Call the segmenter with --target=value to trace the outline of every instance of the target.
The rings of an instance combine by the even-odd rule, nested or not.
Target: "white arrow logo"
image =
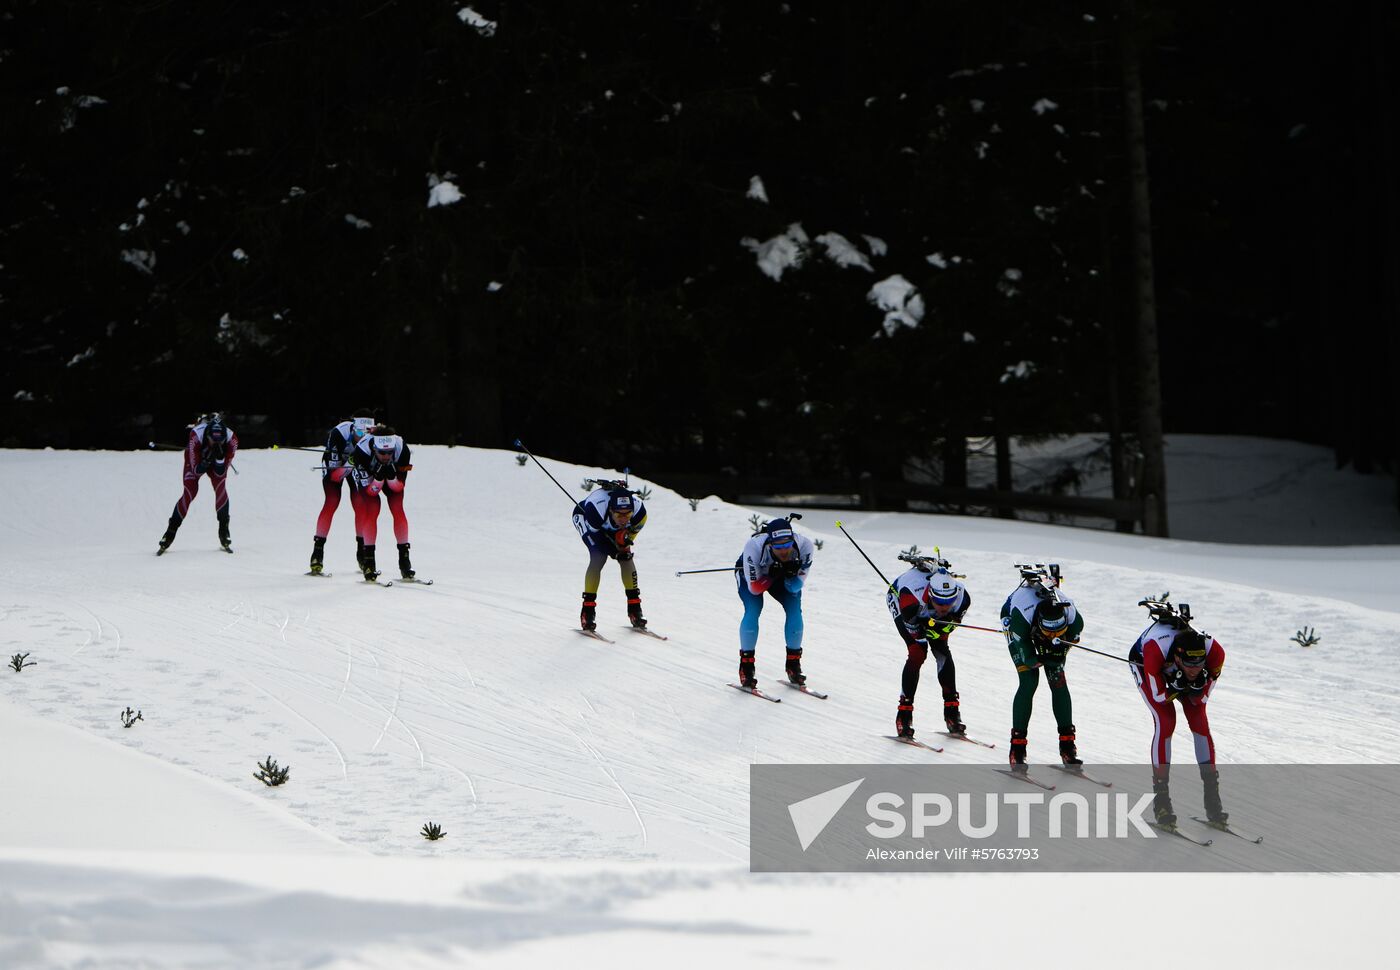
[[[788,810],[802,849],[805,852],[864,781],[863,777],[855,781],[790,804]]]

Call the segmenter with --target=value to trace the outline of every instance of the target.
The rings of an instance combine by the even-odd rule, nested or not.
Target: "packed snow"
[[[983,968],[1029,959],[1041,964],[1177,966],[1182,950],[1149,914],[1197,895],[1209,916],[1189,931],[1192,959],[1201,966],[1374,965],[1385,949],[1397,877],[1264,875],[757,876],[747,873],[748,765],[757,762],[923,763],[929,754],[888,744],[905,650],[890,625],[880,581],[824,512],[807,512],[798,528],[823,543],[805,593],[807,671],[828,702],[789,692],[782,704],[765,704],[723,686],[735,675],[739,605],[729,574],[675,577],[676,570],[731,565],[749,534],[749,510],[702,497],[696,507],[654,483],[637,552],[644,606],[665,643],[629,633],[616,569],[605,574],[598,610],[606,645],[575,634],[584,560],[564,496],[543,474],[504,451],[418,446],[406,496],[416,568],[436,585],[381,588],[357,581],[348,501],[342,503],[326,549],[330,578],[304,577],[321,490],[312,454],[241,449],[230,484],[234,555],[219,552],[207,482],[168,555],[153,551],[180,488],[179,456],[155,453],[0,451],[0,480],[12,506],[0,529],[7,561],[0,603],[0,654],[28,653],[34,667],[0,670],[0,967],[325,967],[740,966],[868,966],[919,959]],[[1400,594],[1400,549],[1228,546],[989,519],[851,512],[841,519],[882,569],[912,543],[951,557],[977,600],[967,621],[993,625],[1018,557],[1058,558],[1087,620],[1084,643],[1122,654],[1147,621],[1135,601],[1170,589],[1230,651],[1210,712],[1222,762],[1392,761],[1400,733],[1388,671]],[[1085,655],[1070,664],[1081,752],[1092,761],[1144,761],[1149,718],[1122,664]],[[999,637],[966,631],[954,637],[964,715],[972,732],[1002,743],[1016,680]],[[764,613],[757,674],[770,687],[782,673],[781,610]],[[1031,725],[1031,760],[1053,757],[1053,719],[1042,695]],[[288,785],[267,789],[251,775],[268,754],[292,768]],[[940,757],[952,763],[999,762],[1005,752],[954,744]],[[567,488],[609,471],[543,460]],[[1277,918],[1307,900],[1308,932],[1279,934]],[[380,564],[394,563],[387,513],[380,527]],[[1308,650],[1289,640],[1306,623],[1324,638]],[[934,728],[927,682],[915,726]],[[430,843],[418,831],[431,820],[448,834]],[[128,705],[144,714],[129,730],[117,716]]]

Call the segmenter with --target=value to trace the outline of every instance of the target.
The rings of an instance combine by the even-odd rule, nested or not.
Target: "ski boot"
[[[640,599],[640,589],[635,587],[624,591],[627,597],[627,614],[632,627],[639,629],[646,629],[647,621],[642,614]]]
[[[965,735],[966,728],[960,716],[960,705],[956,692],[951,699],[944,698],[944,714],[946,729],[949,734],[958,735]]]
[[[583,600],[580,618],[581,628],[586,631],[596,631],[596,594],[585,592],[582,594]]]
[[[912,739],[915,733],[912,726],[913,710],[913,702],[901,694],[897,710],[896,721],[897,737],[902,738]]]
[[[365,580],[373,582],[378,580],[380,573],[377,569],[376,562],[375,546],[371,545],[365,545],[361,559],[361,568]]]
[[[1071,724],[1061,728],[1059,734],[1059,752],[1063,764],[1072,768],[1077,768],[1083,764],[1082,759],[1078,758],[1075,740],[1076,736],[1075,726]]]
[[[1208,823],[1222,829],[1228,826],[1229,814],[1223,810],[1219,789],[1219,773],[1213,764],[1201,764],[1199,768],[1204,788],[1204,803]]]
[[[785,668],[789,682],[799,687],[805,685],[806,677],[801,668],[801,661],[802,651],[798,650],[788,650]]]
[[[320,575],[323,571],[323,557],[325,541],[325,537],[315,536],[313,543],[313,551],[311,555],[309,570],[312,575]]]
[[[1027,748],[1027,741],[1026,732],[1014,729],[1011,731],[1009,758],[1010,771],[1020,774],[1025,774],[1028,770],[1026,762]]]
[[[749,689],[756,688],[757,682],[755,671],[755,655],[753,651],[741,651],[740,655],[739,676],[740,686]]]
[[[218,517],[218,535],[220,544],[223,550],[231,552],[230,520],[228,511],[226,507]]]
[[[398,554],[398,563],[402,578],[405,580],[410,580],[414,578],[416,572],[412,569],[409,554],[410,544],[406,542],[397,544]]]
[[[167,529],[159,541],[159,547],[157,555],[162,555],[170,546],[173,542],[181,523],[181,521],[178,516],[172,515],[168,523]]]
[[[1173,810],[1169,789],[1169,784],[1167,780],[1155,780],[1153,784],[1154,799],[1153,804],[1154,821],[1158,825],[1165,827],[1176,827],[1177,817]]]
[[[362,536],[356,536],[356,558],[357,566],[362,572],[364,565],[364,542]]]

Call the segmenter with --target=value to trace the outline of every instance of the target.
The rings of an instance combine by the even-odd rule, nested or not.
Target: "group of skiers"
[[[1132,646],[1128,659],[1136,685],[1153,715],[1152,755],[1155,821],[1168,827],[1176,823],[1169,791],[1171,743],[1179,703],[1192,733],[1209,822],[1226,825],[1206,705],[1224,664],[1224,650],[1216,639],[1193,629],[1188,608],[1145,600],[1154,620]],[[1004,634],[1019,681],[1011,712],[1009,770],[1025,774],[1032,703],[1043,673],[1049,688],[1062,765],[1076,771],[1081,764],[1065,667],[1070,649],[1077,647],[1086,622],[1062,587],[1058,564],[1017,565],[1022,579],[1000,608],[1001,629],[975,628]],[[322,575],[325,541],[345,483],[349,481],[360,569],[367,580],[377,580],[376,541],[381,492],[391,510],[402,578],[414,578],[403,492],[412,463],[410,449],[401,436],[363,409],[330,429],[322,456],[323,505],[315,527],[309,574]],[[899,557],[911,566],[887,586],[886,603],[906,652],[895,722],[897,740],[913,741],[915,699],[924,663],[933,655],[947,734],[966,737],[950,641],[972,605],[971,595],[946,558],[910,554]],[[759,694],[755,660],[764,596],[773,598],[784,610],[785,673],[790,683],[804,690],[802,592],[815,555],[812,541],[793,530],[794,515],[770,520],[747,541],[733,567],[742,613],[739,630],[739,688]],[[596,634],[598,593],[604,565],[611,559],[619,564],[628,620],[634,629],[647,632],[633,547],[648,518],[643,499],[623,481],[596,480],[596,488],[572,509],[572,522],[588,552],[580,616],[581,630]],[[206,415],[190,427],[184,462],[184,489],[159,545],[159,555],[171,545],[205,474],[213,481],[221,547],[231,552],[226,477],[237,449],[237,436],[218,413]]]
[[[349,485],[357,542],[357,563],[366,580],[376,580],[380,575],[376,559],[376,544],[382,493],[392,516],[401,577],[409,581],[415,576],[410,557],[409,525],[404,509],[404,493],[408,474],[412,468],[410,447],[392,427],[377,422],[372,412],[363,408],[329,430],[321,461],[323,505],[316,521],[309,575],[324,574],[324,545],[346,481]],[[217,411],[203,415],[189,427],[184,453],[183,491],[157,549],[160,556],[170,547],[205,474],[209,476],[215,491],[215,505],[221,548],[231,553],[230,512],[226,478],[237,449],[237,436]]]
[[[1169,789],[1171,742],[1179,702],[1192,732],[1209,822],[1223,827],[1229,821],[1220,801],[1218,770],[1205,706],[1224,666],[1224,650],[1217,640],[1192,628],[1189,608],[1145,600],[1154,621],[1135,642],[1127,658],[1138,688],[1153,715],[1152,755],[1155,821],[1167,827],[1177,824]],[[1059,759],[1069,770],[1082,770],[1065,667],[1070,649],[1077,648],[1086,621],[1062,588],[1059,564],[1018,564],[1021,579],[1000,608],[1001,629],[975,628],[1004,634],[1019,683],[1012,703],[1009,766],[1013,773],[1027,772],[1028,734],[1034,697],[1044,674],[1056,723]],[[941,694],[945,733],[966,737],[950,637],[964,624],[973,597],[944,558],[905,554],[910,567],[887,586],[886,603],[906,650],[895,722],[897,739],[913,741],[914,703],[924,662],[933,655]],[[743,607],[739,637],[739,687],[759,694],[754,666],[764,595],[773,598],[784,609],[785,672],[792,685],[805,688],[807,678],[802,669],[803,639],[802,591],[813,562],[813,542],[793,529],[793,516],[771,519],[747,541],[734,567],[736,588]],[[600,568],[608,557],[618,561],[622,569],[629,619],[634,627],[644,627],[633,544],[647,517],[640,499],[621,482],[598,482],[599,487],[577,506],[573,519],[590,554],[580,623],[585,631],[595,630]]]

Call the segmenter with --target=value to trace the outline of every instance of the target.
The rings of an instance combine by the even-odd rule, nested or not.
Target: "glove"
[[[930,617],[927,621],[926,627],[928,639],[941,639],[945,637],[955,630],[956,626],[950,625],[947,621],[934,617]]]
[[[784,578],[784,586],[787,591],[791,593],[799,593],[803,587],[804,583],[802,579],[795,576],[789,576]]]
[[[201,460],[195,467],[196,476],[205,474],[209,467],[209,463]]]
[[[1073,641],[1066,638],[1056,638],[1052,641],[1038,635],[1035,639],[1036,652],[1043,658],[1063,661]]]
[[[1182,696],[1189,701],[1193,701],[1202,696],[1209,683],[1209,678],[1205,670],[1201,669],[1195,677],[1189,677],[1179,668],[1173,665],[1163,669],[1163,679],[1168,692],[1169,699],[1175,699]]]
[[[633,559],[633,554],[630,546],[624,546],[618,549],[615,557],[618,562],[626,562]]]
[[[225,475],[227,471],[227,467],[223,461],[218,461],[209,469],[210,473],[216,477],[221,477]]]
[[[384,482],[397,476],[393,464],[380,463],[376,462],[371,469],[371,475],[376,481]]]
[[[802,565],[800,559],[796,558],[785,562],[775,562],[775,566],[779,574],[784,577],[796,577],[801,570]]]

